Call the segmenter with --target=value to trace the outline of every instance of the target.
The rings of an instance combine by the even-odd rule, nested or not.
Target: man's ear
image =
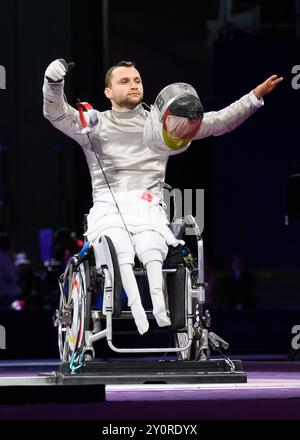
[[[109,99],[111,99],[111,96],[112,92],[110,88],[108,87],[107,86],[104,90],[104,92],[105,96]]]

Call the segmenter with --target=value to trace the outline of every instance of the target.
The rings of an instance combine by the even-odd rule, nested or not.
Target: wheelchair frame
[[[129,348],[118,348],[113,341],[113,319],[115,308],[116,267],[116,263],[113,259],[112,249],[109,237],[102,236],[100,241],[101,255],[103,263],[99,269],[91,265],[92,252],[88,241],[80,252],[69,260],[64,273],[59,279],[60,295],[60,301],[59,310],[56,311],[54,324],[58,327],[58,337],[60,356],[62,364],[69,364],[70,370],[73,374],[95,358],[93,343],[101,339],[106,339],[109,348],[113,351],[119,353],[176,353],[178,360],[197,361],[208,361],[210,357],[210,347],[221,354],[230,372],[235,372],[236,366],[221,350],[227,349],[229,344],[214,333],[208,331],[210,324],[210,315],[207,309],[203,314],[203,306],[205,299],[203,241],[193,216],[188,216],[183,219],[185,225],[193,228],[197,239],[197,249],[198,255],[197,264],[190,253],[184,258],[185,264],[184,298],[185,302],[185,327],[171,330],[175,337],[175,347]],[[99,278],[104,282],[102,313],[106,320],[106,329],[98,329],[96,324],[92,330],[90,324],[93,319],[97,323],[101,314],[96,311],[91,311],[91,295],[99,283]],[[175,274],[178,268],[163,268],[164,280],[170,274]],[[135,275],[139,276],[145,273],[145,269],[134,270]],[[123,312],[130,318],[132,312]]]

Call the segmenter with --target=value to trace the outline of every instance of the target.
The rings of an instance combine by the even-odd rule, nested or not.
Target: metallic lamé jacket
[[[150,113],[140,103],[135,109],[123,112],[112,109],[102,112],[97,112],[99,121],[89,134],[111,188],[115,191],[140,189],[149,191],[157,196],[161,197],[167,164],[170,154],[178,153],[168,149],[163,143],[161,135],[161,124],[152,105]],[[81,133],[81,125],[78,111],[67,103],[63,93],[64,81],[54,84],[45,80],[43,88],[44,100],[43,112],[45,117],[57,128],[80,144],[85,154],[91,177],[94,203],[101,200],[101,194],[107,193],[107,185],[104,177],[87,135]],[[199,139],[213,135],[220,135],[232,130],[242,123],[262,105],[263,101],[256,98],[252,91],[232,104],[219,111],[204,113],[202,125],[194,139]]]

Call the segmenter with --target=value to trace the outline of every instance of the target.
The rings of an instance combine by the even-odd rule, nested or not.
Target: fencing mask
[[[159,94],[156,99],[154,105],[159,115],[159,118],[162,124],[162,138],[167,147],[171,150],[176,151],[188,146],[191,141],[198,131],[201,125],[204,113],[202,104],[196,91],[192,86],[186,83],[174,83],[164,88]]]

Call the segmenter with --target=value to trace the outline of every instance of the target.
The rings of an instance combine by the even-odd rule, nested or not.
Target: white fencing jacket
[[[162,139],[162,126],[155,108],[151,106],[150,113],[140,104],[132,110],[124,111],[118,111],[113,109],[102,112],[97,112],[99,123],[88,133],[93,144],[93,149],[87,135],[81,132],[81,125],[78,111],[67,103],[63,93],[64,81],[57,83],[50,83],[45,79],[43,88],[44,102],[43,111],[46,118],[58,129],[79,143],[83,149],[91,175],[93,198],[94,205],[89,213],[87,237],[91,241],[95,240],[108,226],[124,226],[107,185],[94,152],[96,152],[109,183],[118,203],[129,231],[133,233],[145,230],[155,230],[165,237],[167,243],[176,246],[178,242],[167,225],[169,221],[161,204],[166,168],[169,156],[184,151],[188,146],[179,151],[174,151],[167,148]],[[204,113],[202,124],[194,139],[201,139],[212,135],[219,136],[234,129],[242,123],[259,108],[263,105],[263,100],[258,100],[252,91],[222,110]]]

